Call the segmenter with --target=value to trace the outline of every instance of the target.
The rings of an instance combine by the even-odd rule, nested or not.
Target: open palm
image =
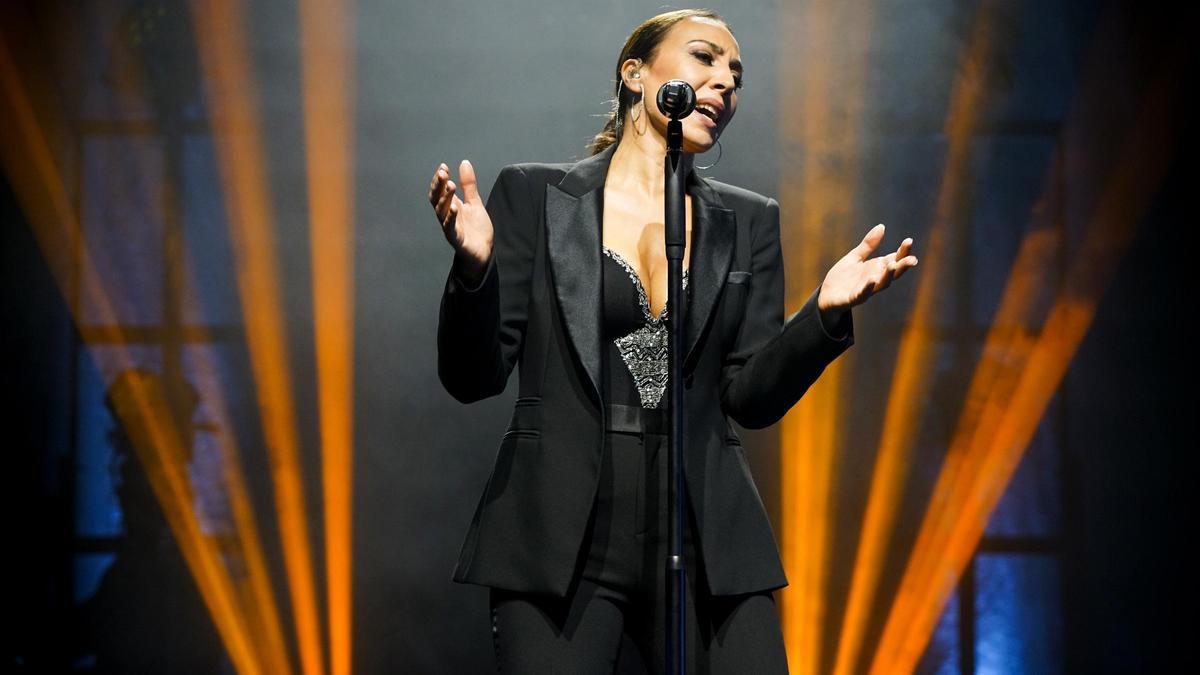
[[[910,253],[913,242],[912,238],[906,238],[895,252],[880,257],[868,258],[881,243],[886,227],[880,224],[870,230],[858,245],[831,267],[824,280],[818,300],[818,306],[822,311],[843,310],[863,303],[874,294],[886,289],[892,282],[918,263],[917,258]]]
[[[456,185],[450,178],[448,167],[443,163],[438,167],[430,184],[428,196],[446,238],[456,252],[456,267],[472,280],[476,281],[483,277],[492,253],[494,232],[492,223],[478,191],[477,180],[472,166],[468,160],[463,160],[458,169],[465,199],[460,199],[456,192]]]

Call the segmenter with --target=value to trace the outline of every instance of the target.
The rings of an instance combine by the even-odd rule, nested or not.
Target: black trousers
[[[491,596],[493,639],[500,673],[610,674],[618,671],[665,673],[667,512],[667,437],[655,423],[648,432],[628,429],[607,434],[598,498],[589,527],[587,553],[581,557],[580,571],[565,598],[492,589]],[[704,590],[702,562],[694,551],[690,519],[685,532],[685,557],[688,569],[688,594],[685,608],[687,673],[787,673],[787,664],[777,610],[771,592],[732,596],[709,596]],[[637,653],[621,653],[623,644]]]

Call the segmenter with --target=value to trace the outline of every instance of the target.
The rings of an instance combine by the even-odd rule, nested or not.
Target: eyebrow
[[[707,45],[716,53],[723,56],[725,53],[725,49],[713,42],[703,39],[695,39],[688,42],[688,44],[695,42],[701,42]],[[743,72],[743,66],[741,61],[737,59],[730,60],[730,67],[741,73]]]

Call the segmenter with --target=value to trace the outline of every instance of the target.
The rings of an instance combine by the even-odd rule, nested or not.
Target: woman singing
[[[698,109],[682,122],[687,180],[684,321],[685,448],[688,669],[718,673],[786,673],[787,664],[772,590],[787,585],[773,535],[730,419],[747,428],[767,427],[783,417],[832,360],[853,343],[850,309],[917,264],[907,238],[895,253],[868,259],[884,235],[879,225],[832,268],[801,310],[785,321],[778,204],[771,198],[694,175],[692,157],[711,148],[735,114],[742,74],[738,43],[718,14],[686,9],[654,16],[633,31],[617,59],[614,114],[592,143],[592,156],[574,164],[520,164],[502,168],[485,208],[470,163],[460,164],[461,199],[444,163],[432,177],[428,198],[455,254],[442,299],[438,336],[438,371],[445,388],[462,403],[501,394],[513,367],[519,365],[519,395],[455,570],[455,581],[490,586],[495,649],[501,673],[612,673],[623,633],[630,635],[650,671],[663,669],[667,530],[666,320],[667,267],[663,244],[665,118],[653,99],[667,80],[684,79],[697,91]]]

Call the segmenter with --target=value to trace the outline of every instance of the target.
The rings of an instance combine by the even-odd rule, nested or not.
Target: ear
[[[642,79],[644,76],[643,71],[645,63],[640,59],[628,59],[621,64],[621,75],[625,88],[633,92],[641,93],[644,87]]]

